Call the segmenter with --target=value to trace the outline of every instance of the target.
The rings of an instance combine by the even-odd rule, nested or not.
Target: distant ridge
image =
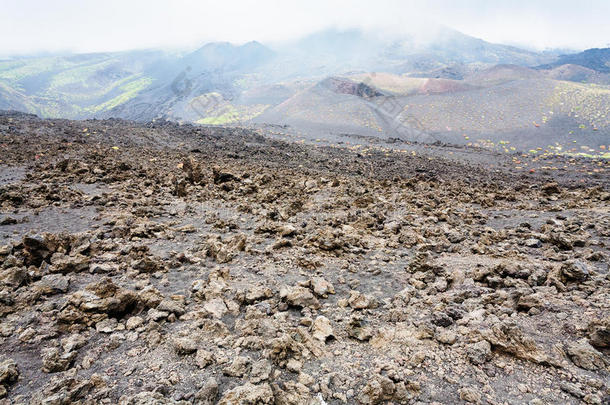
[[[591,69],[601,73],[610,73],[610,48],[592,48],[579,53],[561,56],[555,62],[538,66],[538,69],[550,69],[568,64],[577,65]]]

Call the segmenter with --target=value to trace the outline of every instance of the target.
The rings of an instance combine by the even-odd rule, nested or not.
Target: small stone
[[[286,365],[286,369],[290,371],[295,373],[299,373],[302,368],[303,363],[293,358],[289,360]]]
[[[285,286],[280,289],[280,297],[284,300],[290,305],[300,307],[311,307],[315,309],[320,308],[320,303],[314,296],[309,289],[303,287],[297,286],[290,287]]]
[[[316,277],[311,280],[311,287],[316,295],[320,296],[325,297],[329,294],[335,294],[335,290],[333,285],[331,283],[320,277]]]
[[[315,382],[315,380],[311,375],[301,372],[298,377],[298,382],[306,386],[312,386]]]
[[[481,336],[491,344],[496,347],[505,352],[510,353],[518,358],[534,362],[538,364],[547,363],[551,361],[555,361],[549,354],[540,348],[532,337],[527,335],[516,322],[507,320],[494,323],[490,329],[485,329],[480,332]]]
[[[242,377],[249,372],[251,362],[249,358],[244,356],[237,356],[230,365],[223,369],[223,373],[227,376],[236,377]]]
[[[47,295],[51,295],[65,293],[68,291],[70,283],[70,279],[66,276],[59,274],[50,274],[42,277],[42,279],[35,284],[35,289],[42,294]]]
[[[174,348],[178,354],[183,355],[191,354],[197,350],[197,343],[193,339],[186,337],[177,338],[173,339],[173,344]]]
[[[589,336],[590,344],[596,347],[601,348],[606,348],[610,347],[610,319],[607,319],[606,321],[600,324],[594,324],[590,326],[592,331]]]
[[[207,380],[204,384],[202,388],[196,393],[194,397],[195,401],[198,405],[211,405],[215,404],[219,391],[219,386],[217,381],[212,377]]]
[[[304,317],[300,319],[299,322],[300,325],[308,327],[312,326],[313,322],[313,320],[309,317]]]
[[[358,319],[352,318],[349,323],[347,327],[347,331],[349,336],[356,339],[360,341],[367,341],[371,339],[373,335],[373,329],[368,326],[364,326],[362,322]]]
[[[265,384],[255,385],[247,382],[246,384],[236,387],[224,393],[217,405],[251,404],[262,405],[270,405],[274,403],[274,395],[270,385],[266,383]]]
[[[370,379],[366,386],[363,388],[358,397],[358,401],[363,404],[380,404],[389,401],[393,396],[396,390],[396,385],[388,378],[382,375],[378,375],[371,379]]]
[[[272,371],[272,365],[270,361],[265,359],[260,360],[253,363],[250,375],[250,382],[256,384],[260,383],[269,379]]]
[[[271,289],[267,287],[261,286],[251,286],[247,291],[245,297],[245,302],[250,304],[256,302],[264,300],[272,297],[273,293]]]
[[[528,311],[533,308],[540,308],[542,305],[542,300],[540,296],[536,294],[531,294],[529,295],[525,295],[520,297],[517,303],[517,309],[521,311]]]
[[[155,322],[160,320],[165,319],[169,316],[170,313],[165,311],[160,311],[156,309],[152,308],[148,311],[147,315],[147,319],[148,319]]]
[[[589,278],[589,272],[586,264],[582,262],[577,260],[565,262],[561,267],[561,273],[563,277],[570,281],[584,281]]]
[[[477,389],[469,387],[465,387],[458,390],[459,395],[461,400],[471,403],[475,403],[477,404],[481,402],[481,395],[479,391]]]
[[[525,240],[525,246],[529,247],[530,248],[541,248],[542,246],[542,242],[538,239],[533,238]]]
[[[454,322],[454,321],[447,313],[443,312],[437,312],[433,315],[432,319],[432,323],[435,325],[443,327],[447,327],[451,326]]]
[[[198,349],[195,357],[195,361],[198,367],[203,368],[201,369],[205,368],[210,365],[214,362],[214,358],[212,353],[206,350],[202,349]]]
[[[291,236],[295,234],[296,233],[296,229],[293,225],[289,224],[281,226],[278,230],[278,233],[283,237]]]
[[[95,263],[90,266],[89,272],[93,274],[107,274],[116,272],[119,268],[118,265],[111,263]]]
[[[329,319],[323,316],[319,316],[314,320],[312,327],[312,336],[322,342],[326,342],[329,337],[333,336],[333,330]]]
[[[0,363],[0,387],[3,384],[10,384],[16,382],[19,376],[19,373],[16,362],[12,359],[8,359]]]
[[[567,354],[575,365],[581,368],[594,371],[605,367],[606,362],[605,361],[602,354],[594,348],[584,339],[583,339],[578,342],[568,345],[567,350]]]
[[[100,333],[111,333],[115,331],[118,323],[116,319],[112,318],[108,318],[106,319],[101,321],[97,323],[96,324],[96,331]]]
[[[475,343],[467,345],[466,350],[467,355],[472,364],[479,365],[485,363],[491,359],[491,346],[489,342],[484,340]]]
[[[530,316],[534,316],[538,315],[542,312],[539,308],[533,307],[534,308],[530,308],[530,311],[529,309],[528,313]]]
[[[63,353],[57,348],[49,348],[47,349],[43,349],[42,354],[42,371],[48,373],[64,371],[70,368],[78,353],[75,351]]]
[[[560,249],[566,251],[572,250],[574,246],[573,242],[568,236],[563,233],[559,232],[551,232],[548,239],[550,243],[556,246]]]
[[[160,271],[162,268],[158,262],[149,257],[143,257],[145,258],[138,259],[131,262],[131,267],[135,270],[141,273],[154,273]]]
[[[348,303],[351,308],[359,310],[360,309],[372,308],[376,306],[375,304],[375,300],[371,297],[354,290],[350,292],[350,296],[348,299]]]
[[[455,332],[448,330],[444,329],[440,329],[440,331],[436,334],[435,339],[440,343],[448,345],[453,345],[457,340],[457,335]]]
[[[186,312],[183,305],[173,300],[171,300],[165,299],[167,300],[162,300],[159,304],[156,309],[159,311],[165,312],[172,313],[176,314],[176,316],[180,316],[184,314]]]
[[[144,321],[142,317],[136,316],[131,316],[126,322],[126,329],[129,330],[133,330],[138,328],[143,325]]]
[[[61,340],[61,344],[64,352],[70,352],[78,349],[82,347],[86,344],[88,340],[82,335],[75,333]]]
[[[56,252],[51,257],[51,262],[52,266],[50,268],[50,272],[58,272],[63,274],[83,272],[88,270],[90,265],[90,259],[82,254],[77,254],[73,256],[67,256],[62,253]]]
[[[585,394],[579,385],[572,383],[564,381],[563,380],[560,384],[560,386],[561,390],[577,398],[583,398]]]
[[[0,285],[4,284],[12,287],[16,288],[20,286],[25,283],[28,276],[25,267],[11,267],[4,270],[0,270]]]
[[[584,396],[583,401],[591,405],[602,405],[602,400],[600,396],[596,394],[588,394]]]
[[[438,292],[442,292],[446,291],[448,287],[448,283],[446,279],[444,278],[439,278],[433,285],[433,286]]]
[[[220,298],[215,298],[205,303],[204,310],[211,314],[215,319],[220,319],[229,311],[224,301]]]

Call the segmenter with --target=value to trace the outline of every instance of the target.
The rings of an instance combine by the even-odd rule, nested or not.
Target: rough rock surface
[[[418,146],[416,154],[370,144],[355,148],[305,145],[277,140],[274,127],[264,130],[195,127],[159,121],[143,125],[115,120],[74,122],[0,113],[0,404],[418,404],[437,403],[601,404],[610,403],[610,276],[608,270],[610,227],[608,162],[565,157],[505,156],[450,145]],[[514,169],[514,159],[528,165],[526,172]]]

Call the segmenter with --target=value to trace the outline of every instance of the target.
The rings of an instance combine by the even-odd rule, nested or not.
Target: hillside
[[[555,62],[538,67],[541,69],[547,69],[569,64],[581,66],[602,73],[610,73],[610,48],[595,48],[586,50],[580,53],[565,55],[561,55]]]
[[[546,71],[547,76],[554,79],[568,81],[584,83],[592,83],[606,85],[610,85],[610,73],[603,73],[579,65],[565,64]]]
[[[0,61],[0,89],[0,98],[6,99],[8,94],[19,98],[26,107],[25,111],[49,117],[85,118],[110,109],[134,98],[145,89],[151,86],[154,80],[150,72],[153,65],[160,66],[166,59],[166,54],[155,51],[138,51],[123,53],[75,55],[67,56],[56,56]]]
[[[259,123],[289,124],[295,132],[316,138],[344,133],[376,136],[384,139],[399,138],[405,141],[436,141],[463,144],[483,145],[509,152],[515,150],[557,152],[564,151],[581,152],[581,146],[587,152],[603,153],[610,131],[610,87],[591,84],[583,84],[547,79],[539,72],[525,68],[499,67],[471,76],[464,82],[439,79],[419,79],[388,75],[356,76],[351,78],[362,80],[389,94],[369,98],[338,93],[317,85],[297,94],[278,106],[268,109],[254,120]]]
[[[443,27],[425,45],[408,36],[386,38],[359,30],[326,30],[290,43],[286,43],[273,50],[257,42],[235,45],[227,43],[210,43],[190,52],[143,51],[22,58],[0,61],[0,101],[3,107],[22,110],[46,117],[82,118],[111,116],[144,120],[165,117],[183,121],[197,121],[203,118],[190,105],[193,100],[206,94],[217,93],[230,105],[229,110],[248,111],[244,115],[253,114],[264,107],[248,108],[247,100],[241,107],[235,105],[242,94],[253,88],[303,80],[321,80],[326,77],[349,72],[369,72],[373,71],[414,74],[461,65],[487,66],[498,63],[515,63],[525,65],[535,65],[550,61],[549,56],[502,45],[491,44]]]
[[[360,30],[327,30],[270,48],[255,41],[239,45],[223,42],[211,43],[187,52],[142,51],[16,59],[0,62],[0,107],[34,113],[44,117],[87,118],[122,118],[143,121],[163,119],[207,125],[232,125],[245,126],[270,124],[290,127],[291,136],[339,140],[344,135],[368,136],[382,139],[483,145],[507,152],[517,150],[545,152],[564,151],[583,153],[600,152],[599,148],[607,144],[610,73],[605,73],[607,51],[598,49],[559,57],[486,42],[447,28],[441,28],[425,41],[413,36],[383,36]]]

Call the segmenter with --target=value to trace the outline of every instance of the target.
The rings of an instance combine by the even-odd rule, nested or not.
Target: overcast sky
[[[122,50],[153,47],[184,47],[193,46],[209,41],[224,40],[238,43],[254,40],[268,43],[296,38],[321,29],[330,27],[345,28],[358,27],[374,30],[384,29],[392,32],[422,30],[434,23],[446,25],[468,34],[493,42],[513,44],[535,49],[562,48],[580,49],[610,46],[610,0],[453,0],[302,0],[266,0],[244,1],[219,0],[0,0],[0,54],[23,53],[42,51],[66,51],[85,52]]]

